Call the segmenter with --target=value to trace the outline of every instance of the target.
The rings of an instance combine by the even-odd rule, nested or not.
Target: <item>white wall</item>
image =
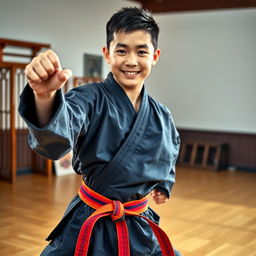
[[[178,127],[196,129],[256,133],[256,33],[256,9],[245,9],[241,10],[216,11],[212,12],[196,12],[173,14],[154,15],[161,28],[159,44],[162,54],[159,62],[148,81],[150,93],[171,108]]]
[[[162,53],[159,63],[154,69],[147,82],[148,91],[155,97],[170,107],[178,127],[211,130],[247,132],[256,133],[256,102],[255,98],[256,92],[256,9],[242,10],[237,10],[206,12],[200,12],[154,15],[161,28],[159,43]],[[121,0],[30,0],[0,0],[0,37],[40,42],[51,44],[53,49],[59,54],[63,67],[71,68],[74,75],[79,76],[83,75],[83,53],[101,54],[101,49],[105,42],[105,24],[112,14],[123,6],[129,6],[135,4]],[[104,64],[104,77],[108,72],[108,67]]]

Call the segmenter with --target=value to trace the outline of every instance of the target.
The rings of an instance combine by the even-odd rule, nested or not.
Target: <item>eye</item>
[[[148,53],[147,51],[141,50],[137,52],[139,53],[138,54],[142,56],[145,55],[149,54]]]
[[[122,55],[126,54],[126,51],[122,49],[118,49],[117,51],[116,49],[116,53],[120,55]]]

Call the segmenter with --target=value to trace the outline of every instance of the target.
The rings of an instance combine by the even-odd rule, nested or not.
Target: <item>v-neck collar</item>
[[[110,72],[104,82],[104,86],[108,92],[109,94],[113,96],[114,100],[118,102],[118,106],[119,104],[123,110],[123,107],[129,114],[132,118],[133,119],[137,114],[139,112],[144,99],[146,96],[146,91],[144,85],[141,92],[141,101],[139,109],[137,113],[131,101],[123,89],[116,81],[114,78],[112,73]]]

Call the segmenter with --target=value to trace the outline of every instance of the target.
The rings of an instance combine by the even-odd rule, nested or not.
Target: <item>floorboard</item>
[[[177,176],[171,199],[165,204],[159,206],[150,201],[150,205],[161,217],[161,227],[166,231],[175,247],[185,256],[256,256],[256,174],[243,172],[214,171],[181,168],[177,168]],[[80,183],[80,177],[76,175],[49,178],[39,175],[32,174],[28,175],[18,176],[16,185],[14,186],[6,182],[0,181],[0,255],[17,256],[31,256],[38,255],[46,245],[45,238],[61,217],[68,203],[76,193]]]

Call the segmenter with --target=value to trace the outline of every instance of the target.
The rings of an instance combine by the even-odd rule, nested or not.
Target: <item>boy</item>
[[[166,235],[158,227],[159,217],[147,204],[147,196],[150,192],[156,204],[164,203],[169,197],[175,177],[175,164],[179,148],[179,138],[168,109],[148,96],[143,83],[151,71],[151,67],[157,63],[160,53],[157,44],[159,29],[153,18],[146,11],[135,8],[123,8],[111,17],[107,25],[107,46],[103,48],[103,54],[106,61],[111,66],[111,71],[105,81],[75,88],[65,95],[59,90],[71,76],[71,70],[62,70],[58,57],[53,51],[49,50],[33,59],[25,71],[29,84],[21,95],[20,113],[29,126],[29,142],[32,149],[46,158],[58,159],[73,149],[73,169],[84,178],[78,195],[71,202],[61,221],[47,239],[50,243],[40,255],[66,255],[121,256],[129,255],[138,256],[175,255]]]

